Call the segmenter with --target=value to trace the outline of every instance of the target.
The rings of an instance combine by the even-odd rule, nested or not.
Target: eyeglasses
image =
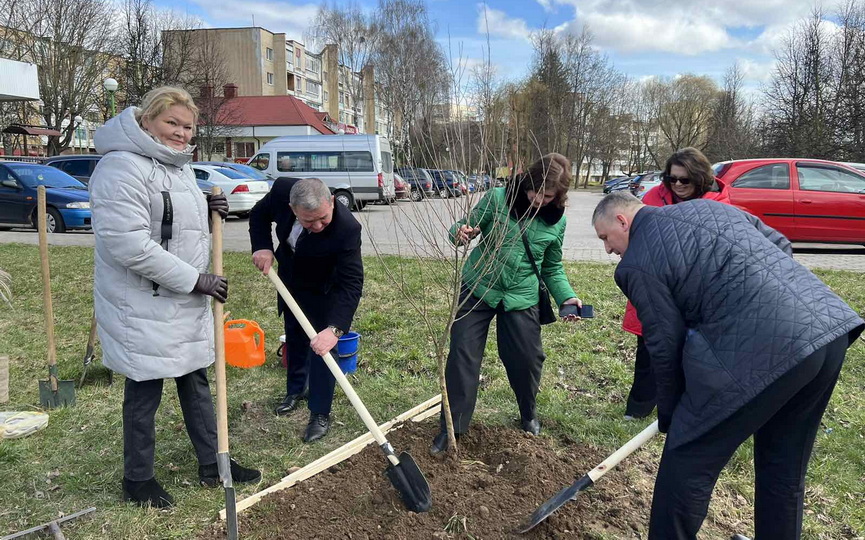
[[[687,177],[683,178],[679,178],[668,175],[664,175],[664,181],[671,185],[677,182],[683,185],[688,185],[691,183],[691,179]]]

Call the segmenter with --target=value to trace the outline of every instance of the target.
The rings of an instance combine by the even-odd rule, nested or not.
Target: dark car
[[[434,182],[432,177],[426,169],[409,167],[402,167],[395,170],[411,188],[410,196],[411,200],[417,202],[428,196],[433,196],[435,193],[433,186]]]
[[[632,177],[626,177],[612,184],[606,192],[608,193],[616,191],[623,191],[629,189],[632,180],[638,177],[639,175]]]
[[[86,186],[71,176],[53,167],[39,164],[16,162],[0,162],[0,227],[35,227],[37,215],[37,188],[40,184],[46,187],[47,231],[61,233],[69,229],[91,229],[91,214],[88,191]]]
[[[45,160],[44,164],[57,168],[85,184],[89,184],[89,180],[92,173],[102,156],[93,154],[84,154],[80,155],[63,155],[51,157]]]
[[[606,194],[611,192],[614,186],[626,181],[630,180],[630,176],[622,176],[614,178],[609,179],[604,183],[603,192]]]
[[[468,177],[469,182],[474,184],[476,191],[485,191],[490,189],[495,186],[493,179],[489,175],[483,174],[478,175],[472,175]]]
[[[429,172],[433,180],[433,189],[441,198],[460,197],[463,193],[459,178],[453,171],[429,169]]]

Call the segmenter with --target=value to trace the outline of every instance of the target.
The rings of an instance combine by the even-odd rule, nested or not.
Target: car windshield
[[[26,187],[35,188],[40,185],[50,188],[67,188],[87,190],[86,186],[71,176],[53,167],[42,165],[15,163],[7,163],[4,165],[15,173],[15,174]]]
[[[232,164],[226,167],[240,172],[248,178],[259,180],[266,180],[269,178],[263,172],[248,165],[242,164]]]
[[[249,180],[250,178],[249,176],[230,168],[224,167],[217,167],[213,169],[219,173],[227,177],[232,179],[245,180]]]

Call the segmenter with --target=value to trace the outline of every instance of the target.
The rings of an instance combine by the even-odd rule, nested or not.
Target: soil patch
[[[433,510],[419,515],[406,510],[383,472],[386,462],[380,450],[374,446],[300,484],[267,497],[239,515],[241,537],[248,538],[337,539],[384,539],[388,540],[449,538],[486,539],[645,538],[652,491],[645,480],[654,476],[655,465],[635,454],[600,480],[599,484],[569,503],[528,534],[520,536],[513,532],[542,502],[601,462],[607,454],[594,447],[532,437],[515,428],[475,426],[461,440],[460,462],[428,456],[428,447],[437,430],[437,421],[418,424],[408,423],[388,435],[397,451],[409,450],[429,481],[433,496]],[[205,539],[226,538],[221,524],[216,524],[198,538]]]

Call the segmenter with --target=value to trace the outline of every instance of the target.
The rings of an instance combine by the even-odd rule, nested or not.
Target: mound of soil
[[[535,438],[516,429],[475,425],[461,440],[459,461],[429,456],[428,447],[437,430],[437,422],[430,421],[420,424],[409,423],[387,435],[397,451],[410,451],[427,478],[432,490],[433,507],[428,513],[416,514],[405,509],[397,493],[382,473],[387,463],[378,447],[371,446],[355,456],[295,486],[271,495],[239,515],[241,536],[245,538],[348,539],[382,539],[386,540],[452,538],[496,539],[503,538],[545,539],[586,538],[645,538],[651,499],[651,484],[645,481],[654,477],[654,465],[639,459],[639,454],[633,455],[621,465],[633,471],[639,469],[641,474],[629,474],[623,470],[614,470],[601,479],[597,485],[564,506],[528,534],[520,536],[513,532],[541,503],[602,461],[607,456],[597,449],[583,445],[560,443],[545,437]],[[219,523],[202,534],[201,539],[225,538],[224,528]],[[639,476],[638,486],[627,479]]]

